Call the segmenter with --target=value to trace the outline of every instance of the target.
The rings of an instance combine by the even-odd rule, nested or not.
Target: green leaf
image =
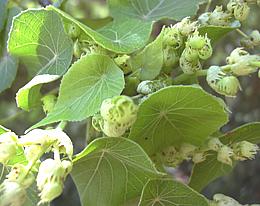
[[[207,93],[199,87],[195,86],[172,86],[161,90],[151,95],[140,105],[138,113],[137,119],[132,128],[130,134],[130,138],[140,144],[148,154],[152,154],[170,145],[178,146],[183,142],[190,143],[196,145],[202,145],[208,136],[217,130],[226,123],[228,119],[224,103],[219,101],[219,99]]]
[[[83,57],[73,64],[69,71],[64,76],[61,83],[60,93],[56,104],[53,111],[44,119],[34,126],[33,128],[59,121],[65,120],[72,121],[80,121],[96,113],[100,108],[102,101],[106,99],[120,94],[124,87],[124,78],[123,73],[117,65],[107,56],[96,54],[92,54]]]
[[[45,9],[29,9],[16,16],[14,19],[9,38],[8,45],[8,49],[11,54],[15,56],[19,57],[29,70],[31,74],[46,74],[61,75],[65,73],[69,67],[72,59],[73,45],[72,41],[64,31],[63,24],[61,20],[57,14],[53,11],[49,11]]]
[[[189,186],[199,192],[203,189],[212,181],[221,176],[222,176],[226,175],[232,171],[232,167],[230,165],[224,164],[218,161],[217,160],[217,156],[216,152],[211,152],[207,157],[205,161],[201,163],[195,164],[193,167],[192,174],[190,178]]]
[[[145,22],[151,22],[166,18],[168,18],[176,20],[180,20],[185,17],[195,15],[198,9],[198,5],[206,1],[204,0],[141,0],[143,1],[137,0],[109,0],[110,5],[111,15],[116,19],[124,18],[126,17],[138,19]]]
[[[4,28],[7,14],[7,0],[0,0],[0,33]]]
[[[81,200],[82,206],[104,206],[102,205],[108,206],[123,205],[128,200],[138,196],[141,192],[144,185],[145,185],[149,178],[154,178],[164,175],[157,172],[152,162],[139,145],[129,139],[121,138],[99,138],[95,140],[82,152],[74,160],[74,164],[72,172],[72,177],[77,187]]]
[[[42,84],[47,83],[49,83],[56,80],[61,76],[57,75],[53,75],[46,74],[42,75],[39,75],[35,76],[32,80],[19,90],[16,95],[16,102],[18,107],[24,110],[29,111],[33,108],[34,108],[40,105],[41,104],[41,100],[42,94],[41,96],[40,90],[42,86]]]
[[[160,72],[163,65],[163,46],[162,42],[163,38],[163,35],[159,35],[156,39],[145,47],[141,52],[136,55],[132,57],[130,63],[133,70],[134,71],[138,70],[139,72],[140,70],[140,79],[143,80],[151,80],[155,78]]]
[[[260,122],[252,122],[254,123],[249,123],[230,131],[223,135],[219,137],[220,141],[224,144],[230,144],[242,141],[248,141],[255,144],[259,144],[260,142]]]
[[[64,12],[54,7],[50,6],[46,9],[51,10],[56,12],[63,18],[65,25],[72,24],[72,23],[76,25],[80,28],[82,32],[82,37],[84,33],[87,39],[91,39],[105,49],[119,53],[131,53],[145,46],[145,45],[149,39],[150,34],[152,29],[151,23],[143,23],[142,21],[134,19],[125,19],[125,21],[114,21],[97,31],[95,31],[87,26],[78,21]]]
[[[196,206],[209,206],[207,199],[203,196],[182,183],[175,181],[172,179],[153,179],[155,180],[150,180],[145,186],[143,190],[139,206],[176,206],[185,206],[189,205]]]
[[[6,55],[0,59],[0,93],[6,89],[11,87],[11,85],[15,78],[17,71],[18,65],[18,61],[13,57],[9,55]]]
[[[0,125],[0,135],[4,133],[11,131],[10,130]]]
[[[200,27],[199,30],[200,34],[204,35],[205,33],[210,38],[213,43],[216,42],[228,33],[237,29],[240,27],[240,23],[238,21],[234,21],[230,26],[219,26],[209,25]]]

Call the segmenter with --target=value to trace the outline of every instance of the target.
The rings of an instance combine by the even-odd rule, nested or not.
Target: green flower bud
[[[46,114],[52,111],[56,103],[57,99],[57,97],[55,95],[51,94],[47,95],[45,95],[41,100],[43,104],[43,109]]]
[[[235,143],[233,146],[234,154],[235,152],[234,159],[242,161],[249,159],[251,160],[255,158],[255,156],[257,153],[259,149],[259,147],[255,144],[253,144],[247,141],[241,141],[243,142]]]
[[[183,54],[180,59],[180,66],[183,72],[187,74],[193,74],[202,69],[202,67],[199,60],[195,61],[192,62],[187,60],[184,56]]]
[[[223,145],[218,138],[210,138],[208,142],[207,143],[208,149],[215,151],[218,151]]]
[[[81,45],[79,41],[78,40],[78,39],[74,42],[73,47],[73,54],[76,58],[80,58],[83,52],[81,49]]]
[[[222,194],[216,194],[213,196],[213,200],[218,204],[215,205],[220,206],[242,206],[237,201],[230,197],[226,196]]]
[[[229,13],[224,12],[222,6],[216,6],[216,7],[212,13],[210,13],[209,17],[208,24],[218,26],[226,26],[230,25],[230,21],[232,17],[233,16]]]
[[[13,132],[7,132],[0,135],[0,163],[5,164],[12,158],[16,155],[17,146],[17,142],[18,138]]]
[[[206,43],[203,48],[201,48],[198,52],[199,58],[205,60],[211,57],[213,52],[213,50],[209,39],[207,37]]]
[[[244,48],[238,48],[234,49],[231,53],[230,56],[226,58],[226,62],[229,64],[234,64],[240,61],[241,57],[246,56],[247,56],[250,54],[246,51],[242,49]]]
[[[147,81],[143,81],[138,85],[137,90],[138,93],[141,94],[147,95],[155,92],[167,86],[167,82],[166,82],[162,80],[145,80]]]
[[[234,16],[237,20],[242,21],[246,20],[249,14],[250,10],[250,8],[246,2],[238,2],[234,8]]]
[[[187,61],[191,62],[198,61],[199,57],[198,52],[197,50],[192,48],[188,46],[188,47],[185,48],[182,53],[183,59],[184,57]]]
[[[163,50],[163,57],[164,67],[172,67],[176,66],[177,62],[178,64],[179,58],[179,57],[175,49],[169,46],[168,46],[164,49]]]
[[[138,108],[135,104],[132,99],[126,96],[115,96],[115,97],[107,99],[103,101],[101,106],[100,113],[103,119],[109,122],[114,122],[119,123],[132,125],[136,119],[137,112]]]
[[[103,119],[101,115],[99,114],[95,114],[92,118],[92,125],[94,128],[96,130],[100,132],[102,131],[101,126],[99,126],[103,124]]]
[[[250,37],[253,43],[255,43],[255,45],[259,45],[260,43],[260,32],[257,30],[253,30],[250,35]]]
[[[123,70],[124,74],[128,74],[132,71],[130,66],[129,63],[130,56],[125,54],[124,55],[120,55],[115,58],[114,59],[115,63]]]
[[[48,182],[43,188],[40,194],[41,201],[38,203],[41,204],[50,202],[62,194],[63,188],[63,184],[59,182]]]
[[[194,32],[191,36],[190,35],[186,43],[187,44],[186,47],[189,46],[193,49],[202,49],[205,45],[206,44],[208,39],[206,35],[204,36],[199,35],[199,32],[198,31]]]
[[[189,159],[194,154],[196,149],[197,149],[197,147],[188,143],[183,143],[180,147],[179,152],[182,157],[184,158],[182,159]]]
[[[232,148],[229,147],[225,145],[224,145],[218,150],[217,159],[218,161],[228,165],[232,166],[232,161],[231,157],[233,157],[234,153],[232,149]]]
[[[122,137],[125,133],[131,126],[130,124],[124,123],[114,122],[110,122],[106,120],[104,120],[100,126],[103,133],[109,137]]]
[[[180,32],[177,28],[171,27],[165,27],[165,29],[164,27],[162,31],[163,33],[163,41],[166,46],[170,46],[174,48],[175,49],[176,49],[180,48],[183,44],[183,38]]]
[[[219,80],[223,79],[226,75],[223,71],[222,71],[220,66],[212,66],[208,69],[207,73],[207,77],[206,79],[208,83],[211,87],[215,85]]]
[[[201,152],[195,152],[192,157],[192,159],[193,163],[197,164],[202,162],[206,160],[206,156],[205,153]]]
[[[53,181],[59,182],[66,177],[65,176],[66,173],[61,162],[57,160],[51,159],[45,159],[40,165],[38,173],[36,180],[38,189],[41,191],[43,190],[45,186],[48,182]]]
[[[20,206],[24,204],[27,198],[26,197],[26,191],[19,183],[6,180],[0,185],[0,205],[3,206]]]
[[[125,87],[123,91],[123,94],[129,96],[133,96],[137,94],[137,87],[140,82],[139,78],[137,77],[131,76],[129,76],[125,78]]]
[[[28,172],[28,168],[24,165],[20,164],[15,164],[12,168],[10,173],[6,176],[9,181],[15,182],[19,183],[22,187],[26,189],[27,188],[32,185],[35,179],[35,177],[33,173],[32,172]]]
[[[73,24],[69,24],[67,28],[68,35],[73,39],[75,39],[80,36],[81,32],[81,29],[76,25],[72,23]]]
[[[198,26],[197,22],[191,22],[190,17],[185,17],[187,18],[182,19],[182,21],[178,23],[173,26],[178,29],[181,34],[181,35],[186,36],[187,36],[193,33],[198,27]]]

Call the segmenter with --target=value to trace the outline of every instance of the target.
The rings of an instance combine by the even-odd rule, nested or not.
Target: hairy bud
[[[235,143],[233,146],[232,144],[233,148],[235,154],[234,157],[236,160],[240,160],[243,161],[249,159],[251,160],[255,158],[255,156],[257,153],[259,149],[259,147],[255,144],[251,143],[247,141],[241,141],[243,142]]]
[[[232,160],[231,158],[234,154],[233,150],[231,150],[233,149],[225,145],[224,145],[218,150],[217,159],[218,161],[232,166]]]
[[[206,160],[206,156],[205,153],[201,152],[195,152],[192,157],[192,159],[193,163],[197,164],[202,162]]]
[[[180,48],[183,44],[183,38],[180,32],[177,28],[171,27],[165,27],[165,29],[164,27],[162,31],[163,33],[163,41],[166,46],[169,46],[175,48],[173,49],[177,49]]]
[[[193,33],[198,27],[198,26],[197,22],[191,22],[190,17],[185,17],[187,18],[182,19],[182,21],[177,23],[173,26],[178,29],[180,31],[181,35],[186,36],[187,36]]]
[[[199,59],[195,61],[188,61],[184,56],[183,54],[180,59],[180,66],[183,72],[187,74],[193,74],[202,69],[201,63],[200,63]]]
[[[12,132],[7,132],[0,135],[0,163],[6,164],[8,161],[9,160],[16,155],[17,143],[18,137]]]
[[[223,145],[218,138],[210,138],[207,144],[208,148],[209,149],[214,151],[218,151]]]

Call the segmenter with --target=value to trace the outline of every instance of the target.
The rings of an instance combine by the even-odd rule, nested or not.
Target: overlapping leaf
[[[205,141],[208,136],[217,130],[227,122],[227,116],[224,103],[219,101],[217,98],[207,93],[201,88],[193,86],[173,86],[161,90],[148,97],[140,106],[137,119],[132,128],[130,134],[130,138],[140,144],[149,155],[159,151],[165,147],[172,145],[179,146],[183,141],[197,145],[201,145]]]
[[[73,46],[72,41],[64,31],[63,24],[59,16],[53,11],[49,11],[45,9],[30,9],[23,12],[19,15],[15,17],[13,23],[8,43],[8,49],[11,54],[20,58],[26,65],[31,74],[44,74],[63,75],[69,67],[72,59],[72,54]]]
[[[0,32],[2,31],[4,27],[7,14],[7,0],[1,0],[0,3]]]
[[[138,144],[127,139],[123,138],[99,138],[94,141],[81,153],[75,159],[72,173],[72,177],[77,187],[81,200],[82,206],[86,206],[90,205],[95,206],[105,205],[108,206],[123,205],[127,200],[138,196],[141,192],[144,185],[145,185],[149,178],[155,178],[160,176],[163,174],[158,173],[149,158]]]
[[[139,206],[171,206],[175,205],[182,206],[209,206],[207,199],[187,186],[183,184],[172,179],[156,179],[154,180],[150,180],[145,186],[143,190]]]
[[[75,63],[72,66],[68,72],[64,76],[62,80],[58,101],[53,110],[47,117],[33,127],[43,126],[44,125],[63,120],[76,121],[82,120],[96,113],[99,109],[103,100],[113,96],[119,95],[122,91],[124,87],[124,78],[123,73],[108,56],[94,54],[92,55],[84,56]]]
[[[29,111],[33,108],[39,105],[40,105],[41,101],[40,102],[41,95],[40,90],[42,86],[42,84],[51,82],[56,80],[61,76],[57,75],[51,75],[45,74],[43,75],[38,75],[36,76],[28,83],[17,92],[16,97],[17,106],[24,110]]]

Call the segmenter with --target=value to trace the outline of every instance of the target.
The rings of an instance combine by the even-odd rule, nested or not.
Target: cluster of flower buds
[[[210,39],[206,36],[208,35],[201,36],[198,31],[196,31],[191,35],[189,36],[186,42],[186,46],[181,55],[180,60],[180,66],[184,73],[191,74],[195,73],[197,71],[202,69],[200,61],[200,59],[205,60],[211,57],[213,50],[212,52],[212,47],[210,41]]]
[[[160,153],[160,158],[163,164],[167,166],[175,167],[177,166],[185,160],[191,160],[196,164],[202,162],[206,160],[206,155],[204,151],[197,147],[191,144],[187,143],[183,143],[178,149],[173,146],[168,147],[161,152]]]
[[[249,35],[248,37],[241,40],[241,45],[246,48],[253,49],[255,47],[260,46],[260,32],[257,30],[253,30]]]
[[[213,196],[213,200],[209,202],[209,205],[212,206],[244,206],[241,204],[239,202],[232,198],[228,196],[221,194],[216,194]],[[251,205],[243,205],[245,206],[260,206],[259,204],[253,204]]]
[[[53,94],[48,94],[46,95],[42,98],[41,99],[43,107],[44,112],[47,114],[51,112],[54,108],[55,105],[57,101],[57,96]]]
[[[245,0],[230,0],[228,4],[227,5],[227,10],[225,11],[222,6],[216,6],[216,8],[211,12],[206,12],[199,16],[198,20],[201,25],[205,25],[224,26],[231,26],[234,21],[235,20],[242,21],[246,20],[249,14],[250,10],[250,8],[247,1]]]
[[[163,39],[163,49],[164,63],[164,67],[172,67],[176,65],[178,63],[179,59],[179,54],[178,50],[183,48],[185,39],[197,30],[198,26],[197,22],[192,22],[188,16],[181,21],[172,26],[168,27],[164,27],[162,31]]]
[[[73,146],[69,137],[59,128],[48,130],[36,129],[19,138],[12,132],[7,132],[1,135],[0,136],[0,155],[1,163],[6,164],[15,157],[18,150],[24,149],[24,153],[27,160],[23,164],[17,163],[12,166],[10,171],[3,183],[0,186],[0,205],[6,205],[19,206],[23,205],[26,200],[26,189],[34,183],[35,179],[35,174],[38,170],[37,181],[37,185],[40,192],[40,196],[41,200],[39,204],[51,201],[62,193],[63,187],[63,183],[72,168],[72,163],[71,159],[73,154]],[[47,159],[41,163],[40,160],[43,154],[49,152],[54,152],[54,159]],[[69,159],[70,160],[60,160],[60,155]]]
[[[208,142],[207,143],[207,149],[209,150],[216,151],[217,153],[217,160],[225,164],[232,165],[233,161],[233,160],[237,160],[241,161],[254,159],[254,158],[257,153],[259,149],[257,145],[249,142],[248,141],[244,141],[233,143],[229,146],[222,143],[221,142],[218,138],[210,138]]]
[[[232,17],[232,14],[228,12],[224,11],[222,6],[217,6],[212,12],[208,12],[204,13],[199,16],[198,20],[201,25],[207,25],[224,26],[230,26],[231,21]]]
[[[99,131],[102,131],[106,136],[111,137],[119,137],[123,135],[127,130],[129,130],[132,125],[135,121],[137,116],[138,106],[134,103],[132,99],[126,96],[115,96],[115,97],[107,99],[103,101],[100,109],[100,113],[95,115],[92,120],[92,124],[95,129]]]
[[[39,204],[47,202],[49,202],[57,197],[62,193],[63,189],[63,183],[67,176],[71,171],[72,169],[72,162],[68,160],[50,159],[45,159],[40,165],[37,177],[37,186],[39,191],[41,191],[40,196],[41,200]]]

